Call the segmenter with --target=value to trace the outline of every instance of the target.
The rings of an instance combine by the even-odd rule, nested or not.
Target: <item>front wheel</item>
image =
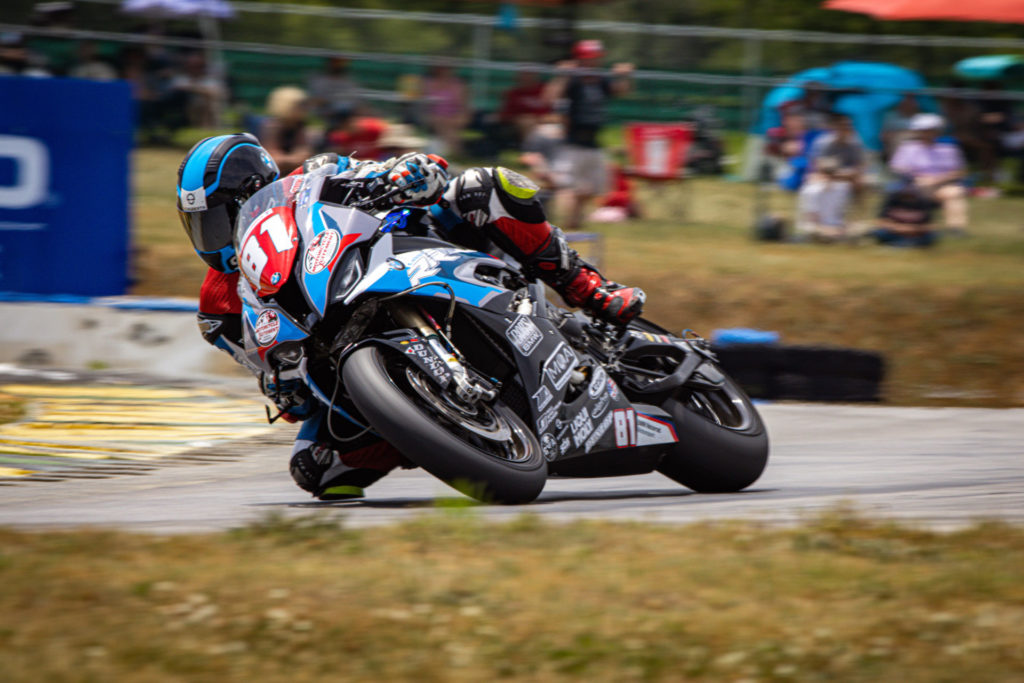
[[[373,345],[354,351],[343,367],[344,384],[352,400],[374,429],[417,465],[465,494],[483,501],[513,504],[532,501],[541,493],[547,478],[546,462],[536,438],[520,418],[499,400],[491,404],[467,405],[437,387],[417,369],[396,354],[388,354]]]
[[[698,492],[735,492],[750,486],[759,478],[767,463],[769,449],[767,432],[761,419],[750,400],[738,385],[727,377],[723,385],[717,390],[683,388],[661,406],[674,417],[680,441],[662,460],[657,469],[661,473]]]

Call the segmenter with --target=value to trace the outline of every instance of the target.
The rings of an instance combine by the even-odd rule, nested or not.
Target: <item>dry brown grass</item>
[[[416,522],[369,531],[344,530],[322,521],[272,521],[232,534],[162,538],[111,533],[18,533],[0,530],[0,668],[5,681],[74,680],[218,681],[397,680],[435,681],[534,680],[962,680],[1015,681],[1024,676],[1024,580],[1024,529],[984,524],[949,536],[870,523],[840,510],[792,530],[767,529],[741,522],[670,527],[604,523],[544,524],[528,516],[506,525],[484,524],[469,513],[440,513]]]

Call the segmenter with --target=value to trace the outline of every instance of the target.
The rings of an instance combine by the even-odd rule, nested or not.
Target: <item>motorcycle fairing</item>
[[[291,208],[286,206],[274,206],[267,209],[253,220],[246,228],[239,241],[239,268],[249,283],[253,285],[259,296],[267,296],[276,293],[289,280],[298,247],[298,233]]]
[[[363,281],[344,299],[347,305],[365,293],[397,293],[418,285],[444,283],[452,288],[458,302],[481,308],[508,291],[478,279],[474,275],[475,263],[495,264],[496,259],[488,254],[457,248],[433,248],[397,254],[393,254],[393,239],[391,233],[385,233],[374,246],[373,257]],[[410,295],[449,298],[448,289],[442,286],[419,289]]]
[[[666,413],[637,410],[600,364],[587,354],[574,350],[553,323],[546,317],[466,308],[465,312],[508,340],[528,397],[535,430],[548,461],[557,461],[599,452],[646,445],[655,445],[674,442],[674,426]],[[566,400],[572,373],[578,369],[588,375],[580,394],[570,401]],[[667,419],[671,428],[651,425],[652,418],[659,425]]]
[[[362,212],[317,201],[302,213],[303,219],[300,229],[305,247],[301,268],[302,289],[311,308],[322,318],[328,305],[332,279],[347,250],[354,245],[367,241],[376,233],[380,223],[376,218]]]
[[[266,356],[272,349],[285,342],[300,342],[308,337],[309,333],[277,304],[264,304],[258,301],[254,303],[245,297],[242,302],[243,332],[247,349],[255,348],[261,365],[266,369]]]

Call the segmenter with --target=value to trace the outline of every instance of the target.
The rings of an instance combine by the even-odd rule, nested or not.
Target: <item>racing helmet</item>
[[[279,175],[279,168],[254,135],[246,133],[210,137],[200,141],[188,152],[178,170],[177,183],[177,209],[183,226],[197,253],[210,267],[223,272],[237,271],[237,260],[233,243],[234,222],[239,208],[244,201],[262,187],[277,179]]]

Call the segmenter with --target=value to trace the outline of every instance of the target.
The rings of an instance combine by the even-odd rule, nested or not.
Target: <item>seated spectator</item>
[[[518,74],[515,86],[503,93],[503,101],[499,114],[499,123],[514,130],[517,144],[522,142],[534,127],[539,119],[551,112],[551,104],[544,95],[545,85],[536,71],[523,71]]]
[[[810,129],[801,109],[793,105],[785,109],[782,115],[782,125],[767,132],[768,145],[766,149],[767,153],[780,161],[782,168],[778,170],[776,176],[781,187],[790,191],[797,191],[803,183],[808,167],[810,150],[814,140],[822,131]]]
[[[815,140],[809,154],[809,173],[803,185],[799,190],[797,228],[804,236],[831,241],[846,236],[846,225],[845,214],[852,198],[861,186],[866,157],[863,145],[858,138],[848,117],[834,114],[830,120],[830,129]]]
[[[894,246],[917,247],[928,247],[933,245],[937,239],[934,229],[933,216],[938,204],[935,200],[925,195],[912,185],[907,184],[900,187],[886,197],[876,222],[877,227],[872,234],[879,243]]]
[[[216,126],[227,95],[226,88],[220,78],[208,71],[204,56],[198,52],[192,52],[185,57],[182,71],[171,78],[170,85],[171,90],[184,96],[186,101],[186,113],[189,124],[195,127],[208,128]]]
[[[353,116],[359,103],[359,88],[349,73],[349,61],[341,57],[331,57],[325,64],[324,71],[314,75],[309,79],[308,88],[310,104],[314,112],[323,119],[329,129],[341,120]]]
[[[881,134],[883,145],[883,153],[886,159],[890,158],[898,145],[911,136],[909,128],[912,117],[921,111],[916,97],[911,93],[905,93],[900,101],[894,108],[887,112],[883,120]]]
[[[895,151],[889,165],[894,173],[907,177],[918,190],[926,197],[934,199],[941,203],[946,228],[953,232],[964,234],[968,220],[966,190],[962,183],[966,170],[963,154],[955,143],[938,141],[945,124],[943,118],[935,114],[921,113],[913,118],[910,127],[915,137],[902,143]]]
[[[83,41],[78,44],[77,57],[77,63],[71,69],[68,75],[72,78],[99,81],[111,81],[117,79],[117,73],[111,65],[98,57],[95,43],[91,41]]]
[[[314,154],[314,146],[307,125],[308,113],[306,93],[302,89],[292,86],[282,86],[273,90],[268,96],[266,109],[268,117],[263,123],[258,137],[263,146],[276,162],[280,169],[282,175],[289,173]]]

